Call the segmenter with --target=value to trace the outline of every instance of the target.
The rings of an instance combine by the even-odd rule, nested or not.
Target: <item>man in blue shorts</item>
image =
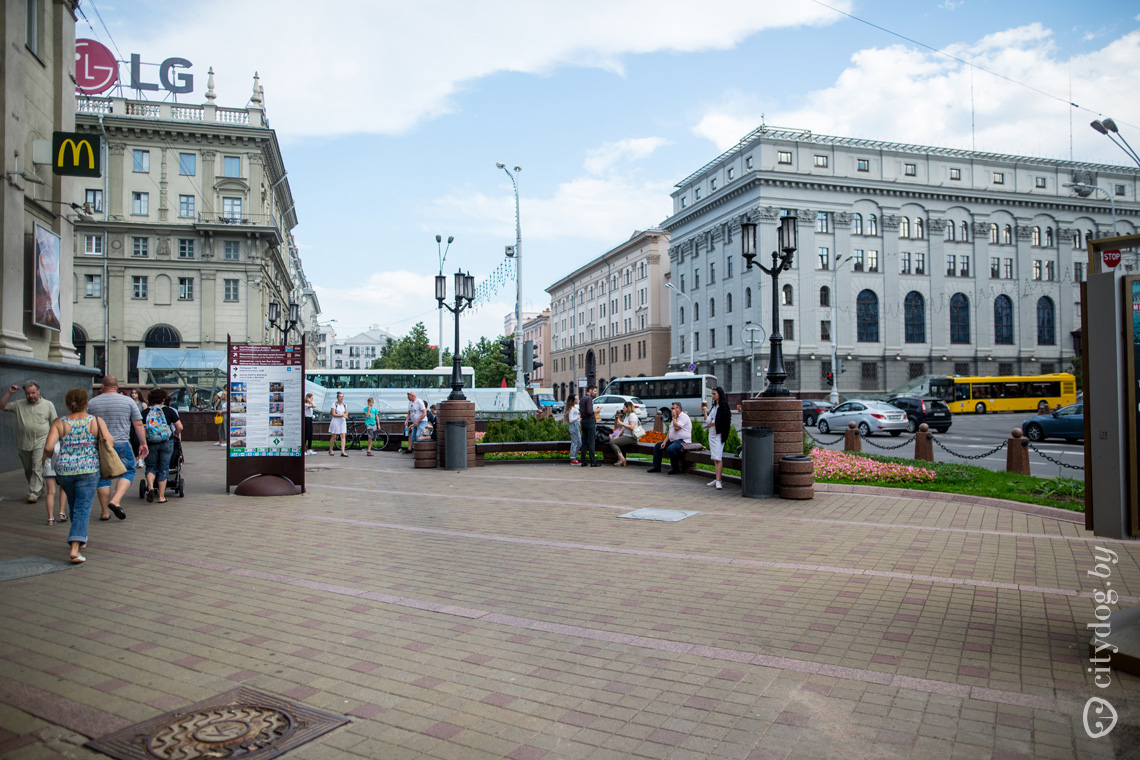
[[[137,404],[128,397],[118,392],[118,380],[113,376],[105,375],[102,380],[102,392],[88,403],[88,412],[103,419],[109,433],[113,438],[114,448],[126,468],[126,472],[113,481],[100,479],[97,491],[101,507],[101,520],[109,520],[112,513],[121,521],[127,517],[120,504],[133,482],[135,474],[135,461],[130,442],[130,429],[134,427],[139,444],[139,456],[144,459],[149,451],[140,411]]]

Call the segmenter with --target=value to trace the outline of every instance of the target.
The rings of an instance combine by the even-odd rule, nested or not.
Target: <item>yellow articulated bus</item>
[[[995,376],[951,376],[930,378],[930,396],[943,400],[954,413],[1018,412],[1041,411],[1076,403],[1076,384],[1074,376],[1067,372],[1041,375]]]

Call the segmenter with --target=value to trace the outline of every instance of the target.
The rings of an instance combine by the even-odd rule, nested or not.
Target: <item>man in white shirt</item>
[[[408,431],[408,450],[410,451],[417,439],[423,436],[426,428],[426,407],[423,401],[418,399],[414,392],[409,391],[407,395],[409,401],[408,414],[405,421],[405,426]]]
[[[692,434],[692,426],[690,417],[684,412],[679,402],[672,402],[672,415],[667,440],[654,444],[654,456],[653,465],[647,472],[661,472],[662,455],[669,456],[671,463],[671,468],[667,474],[676,474],[681,472],[680,465],[680,457],[683,451],[683,443],[691,442]]]

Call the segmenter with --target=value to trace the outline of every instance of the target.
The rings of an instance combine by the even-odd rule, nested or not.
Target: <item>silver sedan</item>
[[[896,437],[907,430],[907,418],[905,412],[898,408],[880,401],[860,400],[850,400],[839,405],[827,412],[822,413],[818,418],[817,427],[820,433],[841,432],[847,429],[849,423],[854,422],[862,436],[866,437],[874,433],[887,433]]]

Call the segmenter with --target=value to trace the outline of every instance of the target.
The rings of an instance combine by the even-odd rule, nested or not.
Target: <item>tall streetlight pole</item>
[[[837,343],[838,333],[837,310],[837,273],[842,263],[851,259],[851,256],[837,255],[832,270],[832,276],[833,284],[830,295],[831,311],[831,358],[832,388],[828,399],[833,406],[837,405],[839,401],[838,382],[840,373],[838,368]]]
[[[523,366],[523,346],[522,313],[521,308],[523,295],[521,273],[521,220],[519,206],[519,198],[518,175],[521,171],[521,167],[516,165],[511,172],[504,163],[498,162],[495,167],[503,170],[511,180],[514,191],[516,211],[516,242],[514,255],[516,263],[516,290],[517,288],[515,337],[516,351],[516,377],[515,388],[520,391],[524,389]]]
[[[756,373],[755,370],[755,363],[756,359],[755,344],[758,342],[762,344],[765,336],[765,331],[762,326],[751,322],[747,322],[742,330],[748,333],[748,341],[751,353],[751,376],[749,386],[751,390],[755,382]],[[756,341],[755,334],[758,330],[761,334],[760,340]],[[755,391],[752,396],[756,396]]]
[[[691,297],[679,290],[670,283],[666,283],[666,287],[673,291],[676,295],[689,301],[690,305],[690,311],[689,322],[690,326],[689,347],[690,359],[689,364],[694,366],[694,342],[693,338],[694,332],[693,322],[692,301]]]
[[[451,244],[454,240],[454,236],[449,236],[447,240],[447,247],[441,250],[442,236],[437,234],[435,237],[437,244],[437,252],[439,255],[439,276],[443,276],[443,266]],[[437,366],[443,366],[443,304],[441,300],[438,308],[439,314],[439,326],[438,359]]]
[[[1140,166],[1140,156],[1136,152],[1120,133],[1113,119],[1109,118],[1101,120],[1095,120],[1089,124],[1096,131],[1106,136],[1119,147]]]
[[[1113,232],[1114,236],[1118,235],[1117,228],[1117,220],[1113,195],[1106,190],[1098,186],[1085,183],[1073,182],[1069,183],[1063,183],[1062,187],[1071,188],[1077,188],[1092,191],[1098,191],[1104,193],[1109,200],[1110,204],[1113,222]]]

